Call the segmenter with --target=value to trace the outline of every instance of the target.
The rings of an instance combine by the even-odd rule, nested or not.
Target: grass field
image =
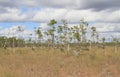
[[[15,48],[15,49],[14,53],[11,48],[9,48],[5,50],[2,48],[0,48],[0,77],[120,77],[120,47],[116,53],[114,51],[114,47],[108,46],[110,47],[108,47],[104,49],[99,49],[96,47],[92,48],[92,50],[88,51],[80,51],[80,53],[76,55],[73,51],[75,50],[73,49],[71,49],[71,51],[68,56],[65,51],[61,51],[58,49],[52,50],[54,49],[48,48],[35,48],[35,50],[34,51],[29,48]]]

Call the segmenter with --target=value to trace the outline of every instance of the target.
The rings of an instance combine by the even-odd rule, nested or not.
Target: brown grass
[[[71,52],[68,56],[65,52],[59,50],[59,49],[52,50],[51,48],[41,48],[43,49],[37,48],[33,51],[29,48],[15,48],[15,52],[13,52],[11,48],[9,48],[6,50],[0,48],[0,77],[120,77],[120,47],[116,53],[114,51],[114,47],[110,47],[110,46],[105,49],[106,50],[100,49],[99,49],[96,47],[90,51],[80,51],[81,54],[76,56],[72,51],[74,50],[72,49],[71,48]]]

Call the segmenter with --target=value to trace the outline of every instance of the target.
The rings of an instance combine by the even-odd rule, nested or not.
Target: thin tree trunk
[[[92,44],[90,40],[90,51],[92,48]]]
[[[68,43],[67,48],[67,54],[69,54],[70,49],[70,45]]]
[[[6,48],[7,39],[5,37],[5,32],[4,34],[4,42],[5,40],[3,47],[5,50]]]
[[[13,39],[13,43],[12,47],[13,47],[13,52],[15,52],[15,48],[14,47],[15,47],[14,42],[14,36]]]

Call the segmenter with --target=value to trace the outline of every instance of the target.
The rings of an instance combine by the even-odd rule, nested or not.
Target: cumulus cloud
[[[55,0],[22,0],[20,4],[30,7],[44,7],[57,8],[75,8],[79,7],[79,5],[81,1],[82,0],[74,0],[74,3],[73,0],[63,0],[59,1]]]
[[[61,1],[53,0],[20,0],[22,1],[16,0],[0,0],[0,21],[18,21],[38,21],[43,23],[48,21],[53,18],[57,20],[66,19],[71,22],[76,22],[80,21],[81,18],[85,18],[86,20],[91,21],[111,22],[119,22],[120,16],[120,1],[118,0],[110,0],[112,1],[106,0],[89,0],[89,3],[88,0],[59,0]],[[31,10],[31,11],[26,10],[28,12],[24,12],[25,10],[23,11],[23,7],[27,7],[27,9],[38,8],[39,8],[38,10],[34,11]]]
[[[62,20],[60,19],[67,19],[70,24],[79,24],[81,19],[83,18],[87,21],[91,23],[91,22],[95,22],[90,25],[96,26],[99,32],[119,32],[120,30],[120,0],[84,0],[59,0],[61,1],[55,0],[20,0],[22,1],[16,0],[0,0],[0,22],[26,22],[30,21],[35,22],[39,22],[41,23],[41,27],[44,29],[48,28],[46,23],[50,21],[48,20],[55,19],[59,22],[58,23]],[[32,9],[37,8],[39,9],[34,10]],[[24,9],[25,6],[28,9]],[[26,33],[28,32],[27,30]],[[29,9],[31,10],[28,10]]]
[[[16,26],[12,26],[8,28],[2,28],[0,31],[0,36],[1,36],[14,37],[12,36],[21,37],[19,36],[24,37],[28,37],[32,32],[33,34],[33,31],[25,29],[25,26],[23,25],[14,25]],[[20,32],[18,30],[18,26],[19,26],[24,30]]]
[[[110,9],[119,9],[120,5],[120,1],[118,0],[109,0],[111,1],[107,0],[88,0],[90,1],[86,0],[73,0],[75,1],[71,0],[59,0],[61,1],[53,0],[20,0],[22,1],[16,0],[0,0],[0,5],[3,7],[14,7],[18,6],[16,7],[20,6],[19,7],[23,6],[34,7],[44,7],[59,8],[66,8],[81,9],[93,9],[97,11],[101,10]],[[14,1],[14,5],[13,3]]]
[[[82,0],[82,4],[81,8],[86,9],[93,9],[95,11],[108,10],[113,10],[120,9],[119,6],[120,8],[120,0],[88,0],[90,1],[86,0]]]
[[[120,32],[120,23],[96,23],[92,25],[95,26],[98,32],[108,33],[112,32],[110,33],[119,32]]]
[[[90,10],[74,10],[62,9],[58,9],[48,8],[46,9],[41,10],[37,12],[36,13],[34,17],[33,16],[33,21],[46,22],[47,22],[52,19],[55,19],[59,21],[62,19],[66,19],[71,23],[75,23],[75,22],[79,23],[79,22],[83,17],[86,21],[91,22],[95,21],[100,22],[119,22],[120,18],[120,10],[115,11],[111,12],[104,11],[98,12],[93,11],[89,9]]]
[[[17,4],[19,3],[15,0],[0,0],[0,7],[14,7],[19,6]],[[14,3],[13,4],[13,2],[14,2]]]
[[[99,38],[104,38],[102,37],[106,38],[107,41],[112,41],[113,36],[115,38],[120,38],[120,23],[95,23],[89,26],[92,27],[92,26],[96,27],[96,29],[99,34]]]
[[[117,23],[106,23],[108,24],[104,23],[95,23],[93,24],[88,26],[89,29],[88,30],[90,30],[91,27],[94,26],[95,26],[99,34],[99,38],[101,38],[105,37],[107,41],[113,40],[112,39],[111,35],[112,36],[115,37],[120,38],[119,35],[120,37],[120,24],[119,23],[115,24]],[[39,36],[35,35],[35,34],[34,30],[29,30],[24,26],[26,25],[16,25],[12,26],[8,28],[4,28],[0,27],[0,36],[5,36],[10,37],[17,36],[15,37],[20,38],[21,37],[22,38],[29,39],[31,37],[33,39],[37,38]],[[49,25],[48,27],[47,23],[41,23],[39,27],[41,27],[42,31],[43,34],[48,28],[49,30]],[[21,32],[18,31],[18,26],[20,26],[25,30]],[[78,24],[68,24],[69,27],[78,26],[80,25]],[[90,39],[91,35],[90,37],[91,32],[92,31],[88,31],[87,36],[88,39]],[[48,36],[44,35],[44,39],[48,38],[46,37]],[[32,36],[29,35],[32,34]]]
[[[39,27],[40,27],[43,32],[47,30],[48,28],[49,30],[49,25],[48,27],[47,23],[41,23]]]
[[[5,13],[0,14],[0,21],[12,21],[12,22],[16,21],[20,22],[23,21],[21,22],[30,21],[39,22],[43,23],[47,22],[52,19],[56,19],[57,21],[61,21],[61,19],[66,19],[71,23],[79,23],[79,22],[83,17],[86,21],[91,22],[95,21],[100,22],[120,22],[119,19],[120,21],[120,10],[115,11],[111,12],[104,11],[98,12],[93,11],[89,9],[90,10],[74,10],[62,9],[48,8],[40,10],[38,10],[33,13],[32,11],[25,13],[24,14],[21,10],[14,8],[10,9],[12,8],[6,8],[7,12]]]
[[[46,9],[41,10],[37,12],[36,13],[34,17],[33,16],[33,21],[47,22],[52,19],[60,20],[64,18],[64,17],[68,11],[65,9],[56,9],[48,8]]]
[[[0,14],[0,21],[8,21],[6,22],[11,21],[26,21],[27,17],[27,15],[26,14],[22,14],[21,11],[15,8],[11,9],[12,8],[6,8],[6,9],[8,12]]]
[[[80,9],[92,9],[96,11],[104,10],[109,9],[114,10],[119,9],[120,5],[120,1],[118,0],[109,0],[111,1],[107,0],[88,0],[90,1],[86,0],[73,0],[75,1],[71,0],[59,0],[61,1],[53,0],[23,0],[19,1],[13,0],[17,3],[17,7],[19,4],[19,6],[23,6],[24,4],[24,6],[33,7],[40,7],[38,6],[42,7],[46,7],[57,8],[65,8]],[[6,2],[6,5],[8,2],[10,7],[12,2],[10,1],[12,0],[6,0],[4,1],[2,0],[2,3],[4,7]],[[16,4],[12,5],[12,6],[16,6],[14,5]]]

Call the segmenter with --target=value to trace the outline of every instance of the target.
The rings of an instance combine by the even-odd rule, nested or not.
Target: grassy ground
[[[49,48],[45,48],[39,49],[41,48],[37,48],[33,51],[29,48],[15,48],[15,49],[14,53],[11,48],[9,48],[5,50],[1,48],[0,49],[0,77],[120,77],[120,47],[116,53],[114,51],[114,47],[110,47],[110,46],[105,49],[99,49],[96,47],[92,48],[92,50],[88,51],[80,51],[80,54],[78,55],[77,56],[74,52],[73,54],[74,49],[71,49],[71,51],[69,55],[66,54],[65,51],[61,51],[58,49],[52,50],[54,49]]]

